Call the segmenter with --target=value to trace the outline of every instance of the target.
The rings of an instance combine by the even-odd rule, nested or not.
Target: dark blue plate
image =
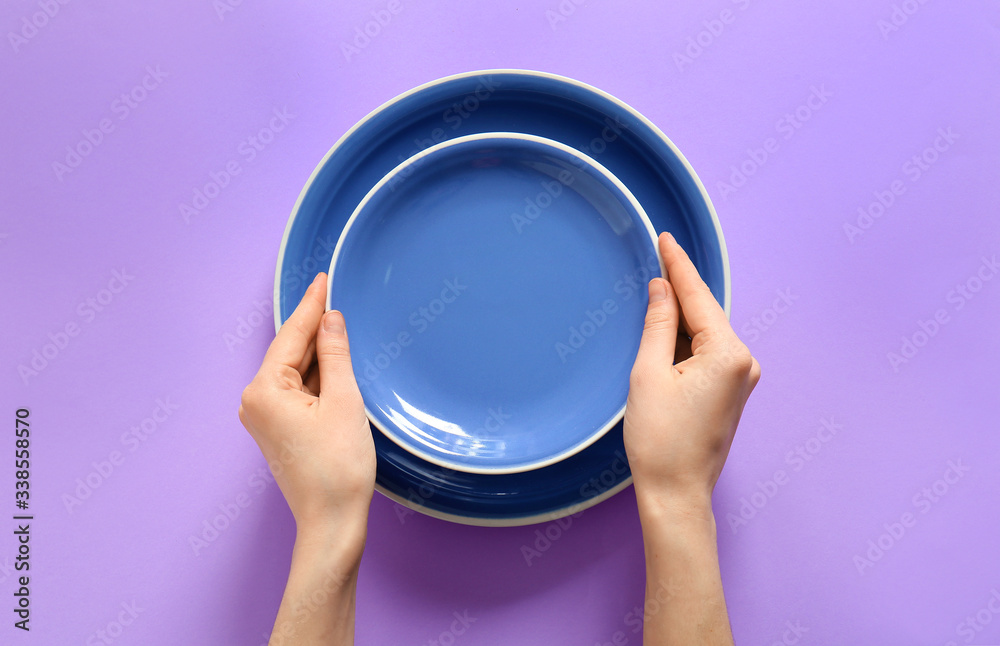
[[[501,70],[463,74],[435,81],[401,95],[374,111],[348,132],[322,160],[299,197],[287,225],[278,260],[275,283],[275,328],[291,314],[316,272],[326,269],[346,222],[370,189],[402,161],[440,142],[464,135],[501,131],[534,134],[571,146],[595,159],[624,183],[643,207],[657,232],[669,230],[687,251],[719,302],[729,311],[730,289],[728,259],[719,222],[705,189],[683,156],[658,128],[627,105],[600,90],[567,78],[531,71]],[[415,510],[449,520],[478,525],[515,525],[541,522],[580,511],[627,487],[631,479],[623,447],[621,422],[584,450],[550,466],[526,472],[492,475],[455,471],[416,457],[374,429],[378,461],[377,488],[385,495]],[[623,281],[622,290],[642,291],[652,273],[641,268]]]

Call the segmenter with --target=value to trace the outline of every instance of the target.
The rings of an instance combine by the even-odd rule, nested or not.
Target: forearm
[[[716,525],[709,495],[702,498],[664,499],[636,490],[645,544],[646,572],[646,600],[644,624],[644,645],[649,646],[703,644],[720,646],[733,644],[720,573],[716,537]]]
[[[330,645],[343,646],[353,644],[354,638],[356,585],[361,553],[364,542],[363,531],[359,539],[356,531],[298,531],[296,539],[289,576],[268,646],[295,645]]]

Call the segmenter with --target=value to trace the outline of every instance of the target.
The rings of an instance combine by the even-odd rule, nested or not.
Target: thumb
[[[347,389],[358,390],[354,377],[344,316],[337,309],[324,313],[316,342],[316,351],[319,369],[320,383],[320,400],[338,396]]]
[[[636,360],[636,364],[651,362],[647,365],[669,365],[673,363],[678,330],[679,306],[669,282],[663,278],[657,277],[650,281],[648,288],[649,300],[644,327]]]

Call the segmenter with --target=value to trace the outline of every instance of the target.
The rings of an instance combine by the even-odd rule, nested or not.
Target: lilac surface
[[[266,641],[287,572],[294,527],[278,489],[254,476],[266,465],[235,415],[238,399],[273,335],[270,312],[274,264],[287,215],[316,162],[355,121],[397,93],[446,74],[483,68],[522,67],[568,75],[610,91],[648,116],[682,149],[709,189],[726,233],[733,273],[733,322],[763,365],[763,379],[751,400],[715,496],[723,574],[736,641],[762,645],[796,638],[789,625],[807,628],[800,644],[1000,644],[1000,600],[998,391],[1000,278],[975,282],[983,261],[1000,255],[1000,6],[995,2],[728,2],[409,2],[357,53],[342,49],[388,3],[244,2],[223,12],[221,2],[43,3],[16,0],[0,8],[2,31],[18,34],[45,5],[59,10],[28,39],[7,38],[0,59],[5,97],[0,107],[0,264],[4,297],[2,410],[12,423],[16,407],[32,408],[32,633],[17,631],[7,610],[1,643],[88,644],[132,602],[140,611],[113,644],[259,644]],[[643,600],[643,553],[631,488],[573,520],[530,566],[521,549],[547,528],[475,529],[408,514],[376,494],[358,592],[358,644],[434,644],[465,611],[476,619],[455,644],[639,644],[632,612]],[[233,159],[241,170],[205,208],[186,219],[179,208]],[[72,173],[52,168],[105,117],[114,127]],[[190,539],[243,493],[250,506],[196,553]],[[287,126],[251,161],[238,147],[270,122],[275,109],[288,111]],[[0,589],[10,604],[15,586],[13,520],[0,541]],[[116,450],[119,464],[81,504],[67,508],[67,497]],[[20,370],[71,322],[80,330],[35,376]],[[935,143],[940,128],[958,135],[918,179],[905,163]],[[167,75],[127,115],[115,100],[144,80],[148,66]],[[906,190],[859,234],[857,213],[898,182]],[[757,156],[769,137],[778,144],[741,187],[727,189],[734,168]],[[142,442],[122,438],[156,411],[160,399],[177,407]],[[788,132],[781,122],[817,89],[827,97],[801,126]],[[108,286],[116,270],[133,277],[98,313],[85,303]],[[947,472],[951,460],[969,469],[943,492],[922,494]],[[13,492],[13,433],[6,433],[1,482]],[[870,566],[861,561],[889,527],[899,535]],[[922,347],[895,368],[888,357],[915,336]],[[775,494],[744,523],[735,521],[762,489]],[[944,321],[928,339],[919,332],[940,311]]]

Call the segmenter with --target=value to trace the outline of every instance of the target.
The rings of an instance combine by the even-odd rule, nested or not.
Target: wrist
[[[645,492],[640,489],[636,492],[646,558],[647,578],[667,574],[671,582],[686,581],[696,575],[678,568],[678,563],[712,565],[717,569],[717,527],[711,504],[711,493]]]
[[[640,518],[660,521],[671,525],[696,523],[701,524],[710,524],[714,530],[715,520],[712,508],[711,492],[697,488],[686,489],[661,487],[657,488],[644,486],[643,483],[636,483],[635,490]]]
[[[320,562],[344,572],[357,571],[365,545],[367,530],[367,517],[358,518],[353,515],[343,519],[324,519],[320,521],[297,522],[293,559],[303,559],[313,562]]]
[[[298,523],[288,580],[272,633],[272,643],[320,643],[320,638],[325,644],[334,635],[337,643],[353,643],[355,601],[358,577],[365,536],[355,528],[333,523]]]

